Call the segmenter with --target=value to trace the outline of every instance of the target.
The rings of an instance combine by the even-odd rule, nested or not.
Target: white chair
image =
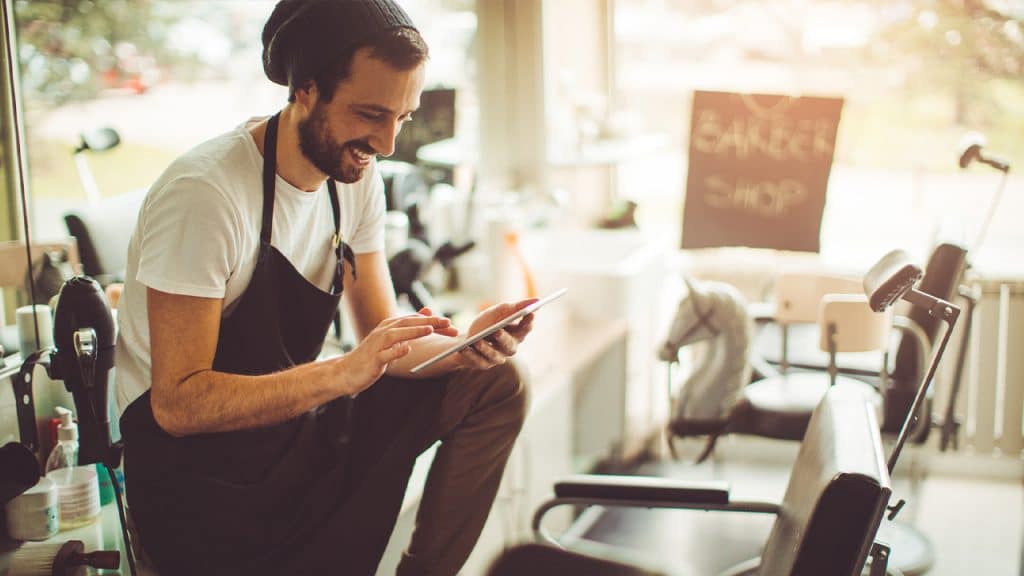
[[[871,352],[881,353],[882,357],[878,371],[884,384],[887,372],[886,362],[892,318],[891,312],[875,313],[869,307],[858,281],[827,275],[783,274],[778,278],[775,320],[783,326],[784,335],[788,324],[816,322],[819,334],[818,348],[829,354],[828,371],[799,372],[792,370],[783,362],[779,374],[763,378],[745,387],[730,417],[726,432],[756,435],[798,441],[802,439],[812,412],[830,387],[842,382],[859,389],[881,410],[882,398],[878,389],[863,380],[839,374],[836,359],[839,354]]]

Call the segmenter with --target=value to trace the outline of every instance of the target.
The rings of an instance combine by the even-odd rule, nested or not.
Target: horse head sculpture
[[[723,427],[740,390],[749,382],[751,370],[748,353],[754,325],[748,314],[746,301],[734,286],[719,282],[696,282],[686,279],[688,294],[681,300],[667,337],[659,350],[660,360],[677,363],[679,349],[698,342],[707,342],[706,350],[695,360],[693,368],[683,384],[675,408],[671,428],[679,435],[699,433],[711,433],[717,427]]]

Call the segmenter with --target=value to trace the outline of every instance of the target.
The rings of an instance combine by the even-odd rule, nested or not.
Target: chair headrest
[[[871,309],[877,312],[883,311],[902,297],[923,275],[922,270],[911,261],[910,255],[901,250],[894,250],[884,256],[865,274],[863,282],[865,294],[868,298]]]

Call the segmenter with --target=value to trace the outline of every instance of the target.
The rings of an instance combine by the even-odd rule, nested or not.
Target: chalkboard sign
[[[741,246],[815,252],[820,248],[820,227],[842,105],[842,98],[807,97],[698,91],[694,93],[689,143],[689,163],[682,232],[682,248]]]

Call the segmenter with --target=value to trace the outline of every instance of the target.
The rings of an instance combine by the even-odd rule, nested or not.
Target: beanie
[[[312,79],[354,46],[364,42],[383,31],[403,27],[416,29],[409,16],[394,0],[281,0],[275,7],[262,32],[264,72],[272,82],[290,87],[292,93]]]

